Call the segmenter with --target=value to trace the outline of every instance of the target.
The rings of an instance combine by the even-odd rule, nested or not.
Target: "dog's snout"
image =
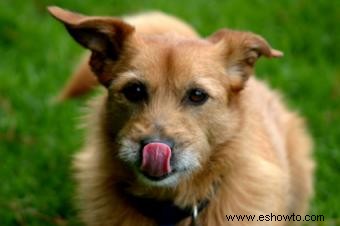
[[[167,145],[172,149],[174,148],[175,144],[174,140],[169,138],[163,139],[159,139],[151,137],[147,137],[145,138],[140,141],[141,147],[141,149],[148,144],[153,143],[162,143]]]

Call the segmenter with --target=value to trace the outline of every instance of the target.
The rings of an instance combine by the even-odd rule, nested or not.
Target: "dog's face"
[[[119,156],[122,160],[129,163],[135,167],[137,173],[143,181],[156,185],[174,185],[184,175],[189,175],[200,168],[209,157],[214,146],[225,141],[225,135],[234,127],[234,122],[229,119],[230,112],[228,108],[228,86],[224,66],[221,61],[221,56],[214,51],[215,46],[207,41],[182,40],[178,37],[171,37],[167,40],[161,37],[155,37],[151,39],[143,38],[128,63],[126,69],[119,73],[109,87],[110,104],[117,110],[124,109],[127,116],[118,134],[117,141],[120,145]]]
[[[92,51],[90,63],[99,80],[108,89],[107,108],[107,115],[108,133],[117,145],[116,156],[131,167],[143,183],[158,186],[175,186],[180,180],[197,172],[204,167],[209,167],[209,159],[214,153],[215,148],[231,139],[235,134],[239,124],[239,113],[234,100],[250,75],[253,66],[257,58],[262,54],[269,57],[279,57],[281,53],[273,49],[260,37],[250,33],[225,30],[216,33],[207,39],[195,40],[174,35],[152,36],[145,36],[135,33],[133,27],[117,19],[97,17],[87,17],[62,10],[57,8],[52,8],[51,13],[64,23],[72,36],[81,44]]]

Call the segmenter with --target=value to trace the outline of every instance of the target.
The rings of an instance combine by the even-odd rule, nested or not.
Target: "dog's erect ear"
[[[282,57],[283,53],[280,51],[271,48],[267,41],[260,36],[249,32],[245,32],[223,29],[208,37],[208,41],[215,43],[217,48],[221,50],[226,63],[226,68],[228,76],[229,74],[232,89],[237,91],[243,89],[245,82],[253,72],[253,68],[255,63],[260,56],[263,55],[270,58],[275,57]]]
[[[103,61],[108,60],[117,61],[121,55],[127,41],[135,29],[131,25],[127,24],[121,20],[111,17],[97,17],[87,16],[65,10],[55,6],[51,6],[47,9],[55,18],[63,23],[70,34],[74,39],[84,47],[92,51],[92,54],[90,62],[92,69],[98,77],[99,82],[106,86],[108,85],[111,79],[111,75],[106,75],[103,73],[105,62]]]
[[[123,46],[124,41],[135,29],[121,20],[110,17],[99,17],[85,16],[77,13],[71,12],[55,6],[51,6],[47,9],[54,17],[63,23],[69,32],[75,40],[83,46],[95,52],[101,53],[107,56],[114,57],[118,57],[119,54]]]

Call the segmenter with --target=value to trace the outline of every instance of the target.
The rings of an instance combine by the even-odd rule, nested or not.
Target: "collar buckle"
[[[193,207],[191,217],[191,226],[198,226],[197,223],[198,209],[196,203]]]

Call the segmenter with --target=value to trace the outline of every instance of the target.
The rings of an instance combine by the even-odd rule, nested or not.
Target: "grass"
[[[318,0],[312,1],[302,0],[268,1],[264,0],[242,1],[238,0],[220,1],[214,0],[160,1],[156,0],[144,1],[131,0],[127,1],[108,0],[104,1],[86,0],[34,0],[30,1],[12,0],[1,0],[0,5],[0,180],[0,225],[80,225],[76,217],[76,210],[73,204],[74,181],[72,179],[70,165],[73,153],[81,146],[83,140],[82,132],[76,129],[80,106],[84,105],[84,100],[71,101],[58,105],[50,105],[51,101],[67,78],[82,52],[81,48],[71,40],[62,27],[47,14],[45,9],[46,5],[57,5],[89,14],[118,15],[150,9],[159,9],[178,16],[190,22],[203,35],[207,35],[222,27],[253,31],[267,38],[273,47],[285,51],[285,57],[280,60],[260,60],[257,69],[257,74],[278,89],[283,91],[291,107],[299,111],[306,117],[315,142],[315,157],[318,167],[316,172],[315,195],[311,208],[311,214],[324,214],[326,222],[316,225],[340,225],[340,144],[340,97],[339,38],[340,4],[337,0],[329,1]]]

